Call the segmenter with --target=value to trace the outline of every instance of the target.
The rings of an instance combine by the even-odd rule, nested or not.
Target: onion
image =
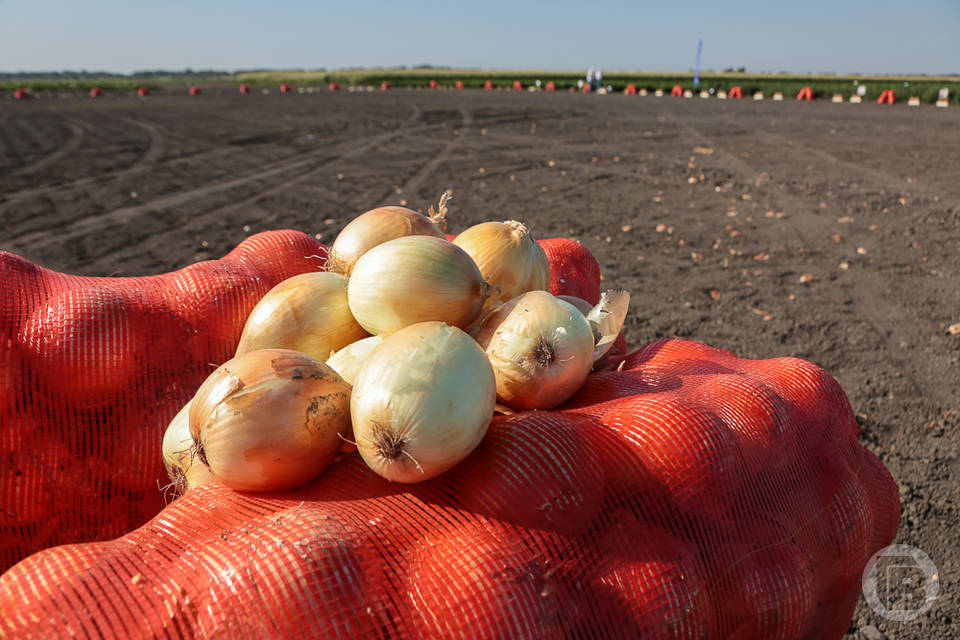
[[[457,236],[453,243],[462,248],[474,259],[486,281],[501,288],[500,300],[507,301],[528,291],[548,289],[550,282],[550,266],[545,253],[524,224],[511,220],[504,222],[486,222],[472,226]],[[490,299],[487,306],[495,301]]]
[[[428,321],[438,321],[465,329],[478,318],[485,302],[495,289],[485,282],[477,266],[465,251],[444,239],[425,236],[410,236],[388,241],[370,250],[357,261],[348,284],[348,301],[350,310],[360,325],[371,334],[387,334],[412,324]]]
[[[593,364],[594,339],[592,330],[584,315],[574,306],[555,297],[544,291],[532,291],[507,302],[492,313],[479,329],[476,339],[491,361],[496,379],[498,401],[515,410],[549,409],[563,402],[575,393],[583,383]]]
[[[368,335],[352,316],[347,301],[347,278],[339,273],[311,272],[297,275],[282,281],[265,294],[249,314],[235,354],[239,355],[260,349],[277,348],[296,350],[323,361],[330,353]]]
[[[417,482],[437,476],[463,460],[481,441],[492,418],[496,395],[494,376],[490,363],[475,341],[460,329],[436,321],[411,325],[385,338],[364,364],[356,380],[351,405],[354,432],[360,454],[371,469],[388,480],[402,482]]]
[[[449,189],[441,196],[438,213],[430,208],[428,217],[410,209],[399,206],[383,206],[368,211],[350,221],[338,235],[330,249],[326,267],[328,271],[350,275],[357,260],[365,253],[381,243],[401,237],[415,235],[423,235],[443,238],[446,225],[447,202],[453,196]]]
[[[300,352],[283,349],[264,349],[237,356],[223,364],[204,381],[193,398],[189,412],[190,431],[196,445],[197,456],[225,485],[238,490],[261,491],[285,490],[297,487],[316,477],[329,465],[340,450],[341,439],[350,429],[349,410],[350,386],[327,365]]]
[[[176,415],[167,427],[162,440],[162,455],[164,466],[173,484],[174,490],[177,495],[181,495],[198,486],[214,481],[215,479],[209,470],[195,455],[194,443],[189,428],[189,413],[191,402],[188,402]]]
[[[382,336],[373,336],[356,341],[337,351],[327,359],[326,364],[333,369],[347,382],[352,385],[355,381],[361,367],[372,352],[382,341]]]

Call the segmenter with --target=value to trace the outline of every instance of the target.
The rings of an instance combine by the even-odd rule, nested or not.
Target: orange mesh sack
[[[72,276],[44,269],[10,253],[0,252],[0,565],[2,571],[30,553],[57,544],[114,538],[144,523],[164,506],[163,493],[157,488],[169,482],[157,449],[165,427],[213,368],[233,355],[247,315],[263,294],[286,277],[322,267],[325,249],[311,237],[295,230],[254,234],[221,260],[199,263],[175,272],[153,277],[116,278]]]
[[[897,488],[878,459],[857,443],[858,427],[846,396],[835,381],[816,365],[790,357],[751,361],[696,342],[664,338],[624,357],[622,370],[593,373],[575,397],[557,409],[495,417],[482,444],[458,466],[436,478],[416,485],[391,484],[370,471],[355,452],[343,457],[316,480],[293,492],[245,495],[214,483],[189,492],[137,529],[112,541],[60,546],[29,556],[0,577],[0,636],[189,637],[580,638],[761,638],[842,637],[859,595],[859,574],[874,551],[892,542],[900,519]],[[159,431],[151,453],[159,458]]]

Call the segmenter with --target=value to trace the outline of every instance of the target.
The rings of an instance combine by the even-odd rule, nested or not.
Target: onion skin
[[[465,250],[474,259],[484,279],[492,285],[500,287],[499,301],[507,301],[529,291],[549,289],[550,280],[550,266],[546,255],[526,226],[513,220],[504,222],[485,222],[472,226],[457,236],[453,243]],[[494,303],[492,298],[487,304]]]
[[[425,322],[406,327],[386,338],[364,364],[357,378],[351,403],[351,413],[355,437],[360,454],[369,467],[387,480],[410,483],[430,479],[453,467],[473,451],[483,438],[491,420],[496,399],[494,375],[490,363],[475,341],[460,329],[438,322]]]
[[[191,434],[196,445],[198,457],[222,483],[234,489],[252,491],[279,491],[295,488],[313,479],[325,470],[339,452],[342,438],[350,431],[349,406],[351,387],[327,365],[300,352],[281,349],[265,349],[238,356],[223,364],[205,380],[192,400],[189,414]]]
[[[399,206],[385,206],[370,210],[356,217],[341,230],[330,249],[326,267],[328,271],[349,276],[359,258],[369,250],[384,242],[405,236],[422,235],[443,238],[443,230],[429,218],[408,208]]]
[[[354,342],[338,350],[326,360],[326,364],[332,368],[347,382],[352,385],[355,381],[363,364],[373,351],[382,341],[382,336],[371,336]]]
[[[484,322],[477,333],[476,339],[489,358],[495,372],[498,401],[514,410],[550,409],[565,401],[581,387],[593,364],[594,337],[590,326],[583,314],[574,306],[555,297],[544,291],[533,291],[513,299],[495,310]]]
[[[386,335],[418,322],[437,321],[465,329],[479,317],[485,302],[494,290],[486,283],[472,258],[460,248],[444,239],[425,236],[410,236],[383,243],[364,254],[355,266],[348,284],[348,301],[350,310],[360,325],[372,335]]]
[[[347,279],[339,273],[313,272],[296,275],[284,280],[266,293],[249,314],[235,355],[268,348],[280,348],[300,351],[320,360],[325,360],[330,353],[368,335],[352,316],[347,301]]]

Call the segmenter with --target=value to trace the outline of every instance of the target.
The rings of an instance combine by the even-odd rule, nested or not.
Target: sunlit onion
[[[496,376],[497,398],[499,402],[515,410],[549,409],[568,399],[583,383],[593,364],[594,340],[593,333],[585,317],[577,308],[543,291],[532,291],[509,301],[494,311],[480,327],[476,339],[489,358]]]
[[[600,368],[606,360],[606,356],[621,332],[629,306],[630,294],[622,290],[607,290],[601,294],[600,302],[595,306],[582,299],[574,296],[560,295],[556,297],[570,303],[583,313],[589,323],[594,336],[594,369]]]
[[[260,349],[279,348],[297,350],[324,361],[330,353],[368,335],[352,316],[347,301],[347,279],[343,275],[324,272],[310,272],[293,276],[279,283],[264,295],[248,316],[236,353],[240,355]]]
[[[399,482],[417,482],[437,476],[463,460],[481,441],[491,420],[495,402],[495,382],[490,363],[475,341],[460,329],[436,321],[411,325],[385,338],[364,364],[356,380],[351,406],[354,433],[359,451],[367,465],[384,478]]]
[[[496,289],[485,283],[477,266],[465,251],[444,239],[425,236],[409,236],[385,242],[370,250],[357,261],[348,284],[348,301],[350,310],[360,325],[372,335],[388,334],[409,325],[420,322],[437,321],[466,329],[478,318],[486,300]]]
[[[300,352],[282,349],[266,349],[250,352],[229,360],[212,373],[199,388],[189,410],[190,431],[196,446],[196,454],[224,484],[238,490],[265,491],[292,489],[316,477],[331,463],[339,451],[341,440],[349,431],[350,386],[327,365]]]
[[[524,224],[512,220],[504,222],[485,222],[473,226],[458,235],[453,242],[462,248],[473,258],[486,281],[501,288],[499,300],[507,301],[528,291],[548,289],[550,282],[550,266],[545,253]]]
[[[387,241],[401,237],[415,235],[423,235],[443,238],[446,225],[447,202],[452,195],[448,190],[441,198],[438,211],[430,210],[430,218],[408,208],[399,206],[387,206],[375,208],[356,217],[341,230],[330,249],[327,262],[327,271],[350,275],[357,260],[365,253],[374,247]]]

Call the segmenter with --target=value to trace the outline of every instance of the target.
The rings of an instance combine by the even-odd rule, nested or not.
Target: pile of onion
[[[358,216],[343,229],[331,248],[326,272],[304,273],[282,281],[261,298],[248,317],[234,357],[216,369],[172,421],[163,438],[163,461],[179,493],[213,480],[240,491],[284,491],[316,479],[339,455],[357,451],[372,471],[391,481],[411,483],[434,478],[465,459],[484,438],[495,408],[503,412],[550,409],[566,401],[581,387],[592,368],[601,365],[623,326],[629,300],[627,292],[607,291],[595,307],[585,300],[549,295],[550,267],[545,253],[524,224],[514,221],[480,223],[469,228],[450,242],[444,237],[447,203],[452,194],[448,190],[428,217],[404,207],[378,207]]]
[[[491,420],[496,401],[494,373],[486,356],[474,340],[460,329],[438,322],[423,322],[406,327],[385,338],[364,363],[355,382],[351,407],[354,435],[360,454],[369,467],[384,478],[400,482],[417,482],[437,476],[463,460],[481,441]]]
[[[189,413],[190,432],[195,444],[195,455],[221,482],[234,489],[252,491],[280,491],[300,486],[322,473],[340,451],[341,439],[350,434],[350,385],[327,365],[300,352],[283,349],[264,349],[237,356],[220,366],[203,382],[191,402]]]

